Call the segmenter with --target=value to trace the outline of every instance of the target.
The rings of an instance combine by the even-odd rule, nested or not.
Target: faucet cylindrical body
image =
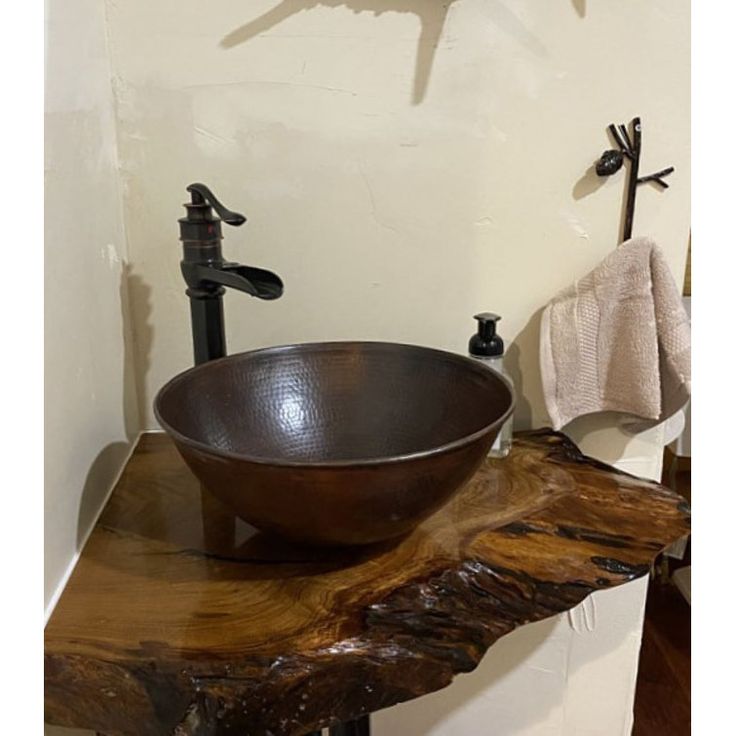
[[[211,208],[198,193],[192,192],[192,203],[186,203],[187,216],[179,220],[180,234],[183,250],[181,269],[188,287],[186,293],[190,301],[191,324],[195,365],[226,356],[223,298],[225,289],[221,286],[203,281],[198,275],[200,267],[217,268],[223,266],[221,220],[213,215]]]
[[[190,308],[193,339],[194,359],[195,366],[227,355],[224,322],[223,296],[226,289],[220,287],[215,294],[204,296],[195,296],[189,293],[193,290],[187,289],[187,294],[190,299]]]

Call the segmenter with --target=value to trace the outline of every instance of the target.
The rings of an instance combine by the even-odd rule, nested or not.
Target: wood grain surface
[[[495,640],[517,627],[574,607],[593,591],[620,584],[647,573],[654,557],[667,545],[689,532],[689,508],[682,498],[662,486],[627,475],[585,456],[562,434],[544,430],[517,435],[509,458],[486,461],[476,475],[447,505],[398,543],[351,549],[307,548],[266,537],[235,517],[201,488],[164,434],[144,434],[88,542],[45,632],[46,721],[54,724],[95,729],[111,736],[299,735],[444,688],[457,673],[472,671]]]

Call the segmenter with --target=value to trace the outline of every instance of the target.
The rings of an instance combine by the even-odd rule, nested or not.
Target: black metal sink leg
[[[340,723],[329,728],[329,736],[370,736],[370,716],[366,715],[354,720]]]

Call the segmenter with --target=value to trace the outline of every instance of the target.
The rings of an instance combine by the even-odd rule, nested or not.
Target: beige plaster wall
[[[45,234],[45,603],[48,612],[139,430],[127,303],[128,269],[117,164],[112,93],[103,4],[89,0],[48,0],[46,5]]]
[[[600,181],[589,168],[609,143],[605,125],[642,115],[644,130],[643,172],[674,164],[677,170],[665,195],[650,186],[640,188],[635,233],[654,235],[665,249],[678,279],[684,274],[689,222],[689,3],[685,0],[622,1],[424,0],[225,0],[206,7],[192,0],[108,3],[110,41],[118,109],[119,141],[134,288],[133,315],[140,350],[137,367],[145,426],[154,427],[151,400],[164,381],[191,364],[188,308],[179,271],[178,219],[188,182],[208,182],[225,203],[250,217],[243,229],[226,229],[225,253],[230,259],[271,268],[284,277],[286,293],[278,302],[260,302],[238,293],[226,296],[230,351],[308,340],[365,338],[415,342],[464,352],[476,310],[490,309],[503,315],[502,333],[510,344],[509,361],[520,396],[516,425],[542,424],[546,419],[540,393],[537,351],[539,311],[551,296],[596,264],[617,243],[624,174]]]

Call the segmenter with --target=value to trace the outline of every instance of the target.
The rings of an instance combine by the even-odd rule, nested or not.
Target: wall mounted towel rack
[[[625,158],[629,160],[626,203],[623,237],[623,241],[630,239],[632,235],[634,213],[637,188],[640,184],[652,182],[664,189],[668,188],[668,183],[663,179],[674,172],[674,167],[670,166],[647,176],[639,176],[639,167],[641,155],[642,137],[641,118],[635,117],[631,122],[631,135],[625,125],[610,124],[608,128],[619,149],[605,150],[596,164],[596,173],[601,177],[610,176],[622,168]]]

